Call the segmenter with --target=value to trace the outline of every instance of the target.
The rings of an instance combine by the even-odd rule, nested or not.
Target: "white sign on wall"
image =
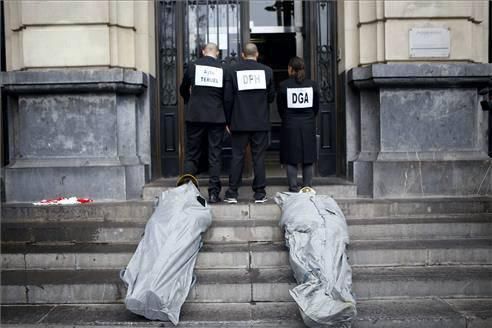
[[[195,65],[195,85],[198,86],[214,87],[218,88],[222,88],[223,84],[223,72],[222,68],[215,67],[202,65]]]
[[[427,27],[425,28],[412,28],[409,32],[409,43],[410,57],[415,58],[427,58],[431,57],[446,58],[450,56],[450,32],[448,28],[434,27]]]
[[[237,71],[237,77],[238,89],[239,91],[248,90],[262,89],[266,89],[266,79],[264,70],[246,70],[242,71]]]

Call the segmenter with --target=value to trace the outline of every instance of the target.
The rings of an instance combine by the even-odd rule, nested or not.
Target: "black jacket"
[[[280,159],[281,163],[294,164],[302,163],[306,164],[315,162],[317,157],[316,126],[315,118],[319,108],[319,89],[317,83],[311,80],[306,80],[299,82],[291,78],[280,83],[279,90],[277,97],[277,107],[282,120],[280,155]]]
[[[223,103],[223,77],[222,80],[222,87],[216,87],[195,85],[196,67],[197,65],[214,67],[223,69],[220,62],[212,57],[205,56],[195,61],[195,63],[191,63],[185,72],[180,88],[180,95],[184,98],[185,104],[188,104],[185,117],[186,121],[190,122],[211,123],[225,123],[225,117]]]
[[[269,103],[273,102],[275,97],[275,89],[272,69],[253,60],[243,60],[229,68],[224,81],[224,102],[226,117],[226,121],[232,131],[270,131],[270,114]],[[247,73],[250,71],[264,71],[264,80],[255,75]],[[244,82],[238,81],[238,76],[242,76]],[[251,86],[255,89],[243,89]],[[259,87],[261,83],[261,79],[264,85]],[[254,83],[260,83],[255,85]]]
[[[280,117],[283,118],[287,116],[297,116],[310,113],[314,114],[314,117],[318,113],[319,107],[319,88],[317,82],[310,80],[306,79],[300,83],[293,78],[289,78],[289,79],[282,81],[279,86],[279,93],[277,97],[277,107]],[[288,108],[288,100],[287,89],[298,89],[301,88],[313,88],[313,100],[305,99],[305,95],[301,95],[293,97],[292,93],[290,94],[291,98],[290,99],[291,101],[299,104],[302,103],[306,103],[310,101],[311,106],[308,106],[296,108]]]

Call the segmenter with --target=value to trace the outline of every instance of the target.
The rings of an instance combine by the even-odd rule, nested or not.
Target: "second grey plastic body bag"
[[[312,328],[325,327],[350,327],[352,319],[356,316],[356,303],[351,291],[352,283],[352,272],[346,256],[346,247],[349,243],[348,230],[344,215],[334,200],[330,197],[322,195],[317,195],[313,192],[306,193],[277,193],[275,200],[282,210],[280,225],[284,228],[287,247],[289,248],[289,260],[298,285],[289,292],[300,308],[301,315],[306,325]]]

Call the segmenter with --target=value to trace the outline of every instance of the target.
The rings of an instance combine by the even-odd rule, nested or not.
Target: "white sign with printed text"
[[[238,90],[241,91],[247,90],[266,89],[266,79],[264,70],[245,70],[243,71],[237,71],[237,76]]]
[[[450,54],[450,32],[448,28],[434,27],[426,27],[424,28],[411,28],[409,32],[409,45],[410,57],[415,58],[421,58],[438,57],[447,58]]]
[[[313,90],[312,86],[307,88],[287,88],[287,108],[308,108],[313,107]]]
[[[200,86],[222,88],[223,84],[223,72],[222,68],[212,67],[213,66],[195,65],[195,86]]]

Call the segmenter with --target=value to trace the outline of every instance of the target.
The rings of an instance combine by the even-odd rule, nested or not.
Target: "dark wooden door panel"
[[[320,87],[320,108],[317,127],[320,138],[319,158],[317,166],[319,176],[326,176],[336,174],[336,111],[335,86],[336,62],[335,27],[336,2],[327,0],[319,0],[312,3],[311,10],[312,21],[316,21],[316,24],[310,24],[313,30],[311,35],[315,37],[315,42],[310,43],[316,48],[311,59],[314,65],[313,70]]]

